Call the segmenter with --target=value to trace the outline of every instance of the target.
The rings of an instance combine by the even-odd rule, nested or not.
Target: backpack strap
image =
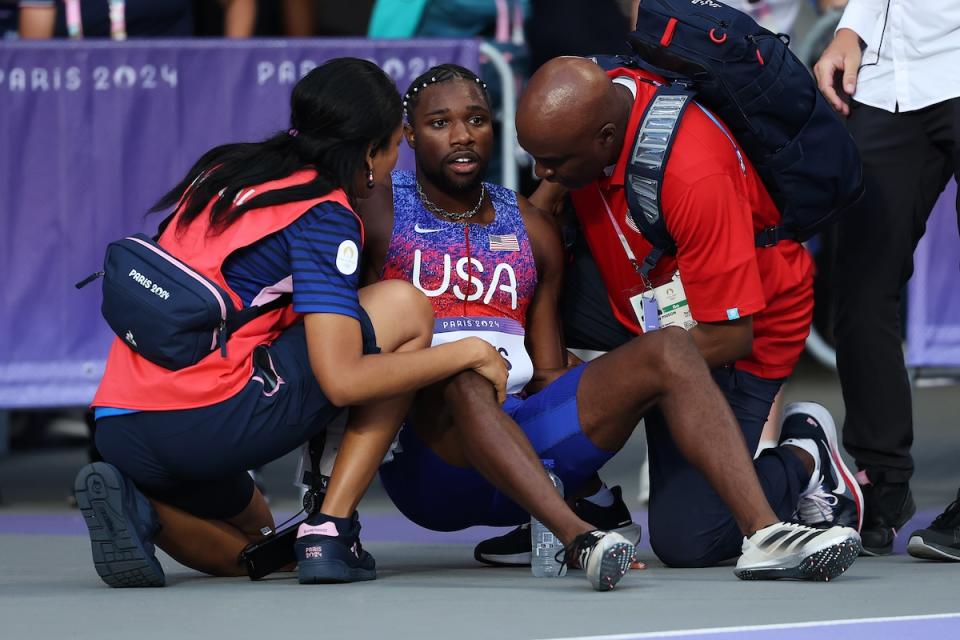
[[[229,313],[226,321],[222,323],[216,334],[216,340],[223,357],[227,356],[227,343],[232,333],[249,322],[273,310],[281,308],[292,303],[292,293],[284,293],[267,303],[252,307],[248,307]]]
[[[681,82],[659,87],[647,106],[641,119],[628,161],[625,179],[625,193],[630,215],[636,227],[653,246],[653,250],[646,256],[638,270],[643,278],[648,279],[649,274],[663,255],[675,255],[677,246],[668,231],[662,215],[661,204],[661,195],[665,169],[680,121],[686,109],[693,101],[694,92]]]
[[[769,226],[756,233],[755,238],[755,246],[759,248],[766,248],[774,246],[782,240],[791,239],[798,239],[798,234],[794,231],[788,229],[781,225]]]
[[[226,325],[227,333],[229,334],[251,321],[269,312],[286,306],[292,303],[292,293],[285,293],[262,305],[250,307],[246,307],[232,314],[228,319]]]

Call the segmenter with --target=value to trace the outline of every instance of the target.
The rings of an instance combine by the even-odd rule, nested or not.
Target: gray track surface
[[[656,565],[645,571],[629,573],[614,592],[593,593],[580,572],[549,581],[533,579],[527,570],[484,568],[472,562],[470,546],[372,542],[369,546],[383,568],[377,582],[349,585],[300,586],[291,575],[254,583],[241,579],[206,578],[165,559],[169,586],[162,589],[111,589],[102,584],[91,569],[88,541],[80,537],[46,536],[37,537],[3,536],[0,541],[3,570],[0,579],[0,615],[4,638],[124,638],[203,637],[268,638],[280,632],[328,638],[415,638],[424,639],[541,638],[953,612],[960,611],[955,592],[960,566],[917,562],[906,556],[861,560],[844,576],[833,583],[741,582],[725,567],[700,570],[669,569]]]
[[[291,632],[318,638],[416,638],[420,639],[547,638],[959,612],[960,565],[918,561],[902,554],[885,558],[861,558],[848,573],[830,584],[743,582],[734,578],[731,567],[697,570],[667,569],[658,564],[647,546],[640,554],[652,565],[646,572],[631,572],[612,593],[593,593],[579,571],[559,580],[535,580],[523,569],[493,569],[474,563],[470,541],[488,534],[483,530],[454,534],[449,544],[430,536],[377,529],[374,525],[397,517],[377,486],[360,507],[369,524],[366,546],[378,559],[379,580],[363,584],[300,586],[291,575],[254,583],[244,579],[213,579],[183,568],[163,555],[169,586],[162,589],[117,590],[106,587],[93,572],[88,539],[73,528],[68,535],[47,535],[51,530],[0,533],[0,639],[93,638],[268,638]],[[915,494],[926,522],[952,500],[959,482],[960,392],[956,386],[916,390],[917,424]],[[85,461],[85,451],[77,448],[18,452],[0,460],[0,523],[47,517],[59,522],[79,516],[64,505],[75,472]],[[806,364],[786,392],[788,400],[811,399],[825,404],[841,422],[842,406],[833,375]],[[623,485],[630,507],[636,509],[637,469],[642,441],[636,438],[602,473],[609,483]],[[290,482],[295,462],[290,456],[266,468],[266,479],[279,511],[290,511],[294,503]]]

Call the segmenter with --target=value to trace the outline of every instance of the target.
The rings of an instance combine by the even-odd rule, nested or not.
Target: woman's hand
[[[508,375],[507,362],[495,348],[487,342],[479,338],[472,337],[462,340],[476,353],[470,368],[492,383],[495,389],[498,402],[504,404],[506,397],[506,386]]]

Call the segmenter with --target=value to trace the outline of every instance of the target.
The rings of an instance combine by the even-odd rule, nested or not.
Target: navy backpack
[[[858,200],[863,193],[861,161],[856,147],[844,124],[820,93],[811,74],[788,48],[789,38],[765,30],[745,14],[713,0],[641,0],[636,30],[627,37],[636,56],[600,56],[594,59],[605,69],[634,66],[665,77],[669,83],[659,87],[641,119],[626,175],[626,195],[632,219],[654,248],[640,269],[645,278],[663,254],[674,255],[677,248],[664,223],[660,209],[660,194],[667,157],[682,114],[690,104],[702,104],[708,117],[719,116],[750,159],[782,215],[779,224],[757,233],[756,246],[769,247],[784,239],[805,240],[836,219],[837,215]]]

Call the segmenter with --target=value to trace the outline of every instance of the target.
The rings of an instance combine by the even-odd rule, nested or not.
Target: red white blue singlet
[[[496,185],[485,184],[495,211],[495,219],[487,225],[440,220],[424,207],[417,194],[414,173],[407,171],[397,171],[392,174],[393,184],[394,224],[381,279],[406,279],[430,298],[436,316],[433,345],[442,344],[469,336],[476,336],[492,343],[509,362],[508,393],[519,393],[532,377],[533,366],[524,344],[526,313],[537,284],[536,264],[514,191]]]

